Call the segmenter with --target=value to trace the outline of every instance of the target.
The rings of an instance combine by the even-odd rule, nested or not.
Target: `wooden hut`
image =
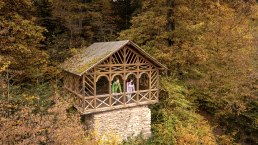
[[[92,114],[102,112],[107,112],[113,110],[136,107],[139,106],[146,106],[158,102],[159,92],[159,78],[160,70],[167,68],[133,42],[125,39],[124,41],[102,42],[95,43],[86,48],[83,49],[76,55],[64,62],[62,66],[64,70],[64,88],[70,92],[74,99],[74,105],[81,114]],[[132,88],[128,88],[130,84]]]
[[[72,93],[75,101],[75,106],[82,114],[86,114],[120,108],[132,107],[133,106],[151,104],[158,102],[159,90],[158,91],[159,81],[159,76],[160,70],[166,68],[155,59],[134,43],[128,40],[123,41],[105,42],[95,43],[83,50],[77,55],[66,61],[62,66],[64,70],[64,85],[65,89]],[[112,82],[117,81],[114,79],[118,79],[121,86],[121,92],[112,92]],[[132,79],[135,86],[135,91],[131,92],[128,92],[126,87],[128,79]],[[130,98],[127,96],[130,95]]]

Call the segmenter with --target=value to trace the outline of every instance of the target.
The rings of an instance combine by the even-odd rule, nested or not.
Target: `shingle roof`
[[[126,45],[130,44],[136,48],[140,53],[156,65],[163,68],[167,68],[165,66],[158,62],[158,61],[143,50],[137,45],[131,41],[127,40],[122,40],[124,41],[103,42],[98,42],[93,44],[86,48],[84,48],[78,53],[64,62],[61,66],[64,70],[77,75],[81,76],[81,75],[100,63],[101,62],[106,59],[111,55],[116,52],[122,48]]]

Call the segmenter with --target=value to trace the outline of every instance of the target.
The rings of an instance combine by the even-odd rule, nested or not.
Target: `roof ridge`
[[[102,42],[95,42],[92,44],[99,43],[106,43],[119,42],[126,41],[130,42],[130,40],[119,40],[117,41],[110,41],[104,42],[106,41]]]

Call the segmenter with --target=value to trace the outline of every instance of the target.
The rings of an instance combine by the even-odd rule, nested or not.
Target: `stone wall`
[[[108,135],[115,135],[118,139],[123,140],[140,135],[141,133],[145,139],[146,138],[150,137],[151,133],[151,112],[148,106],[136,106],[138,107],[120,109],[104,112],[87,115],[84,116],[85,124],[85,126],[89,132],[89,130],[94,130],[97,135],[101,137]]]

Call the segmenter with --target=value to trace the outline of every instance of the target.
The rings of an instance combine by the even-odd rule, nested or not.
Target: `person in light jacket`
[[[133,82],[133,79],[129,79],[126,81],[127,91],[127,101],[130,101],[131,100],[131,96],[132,94],[135,90],[135,86]]]

